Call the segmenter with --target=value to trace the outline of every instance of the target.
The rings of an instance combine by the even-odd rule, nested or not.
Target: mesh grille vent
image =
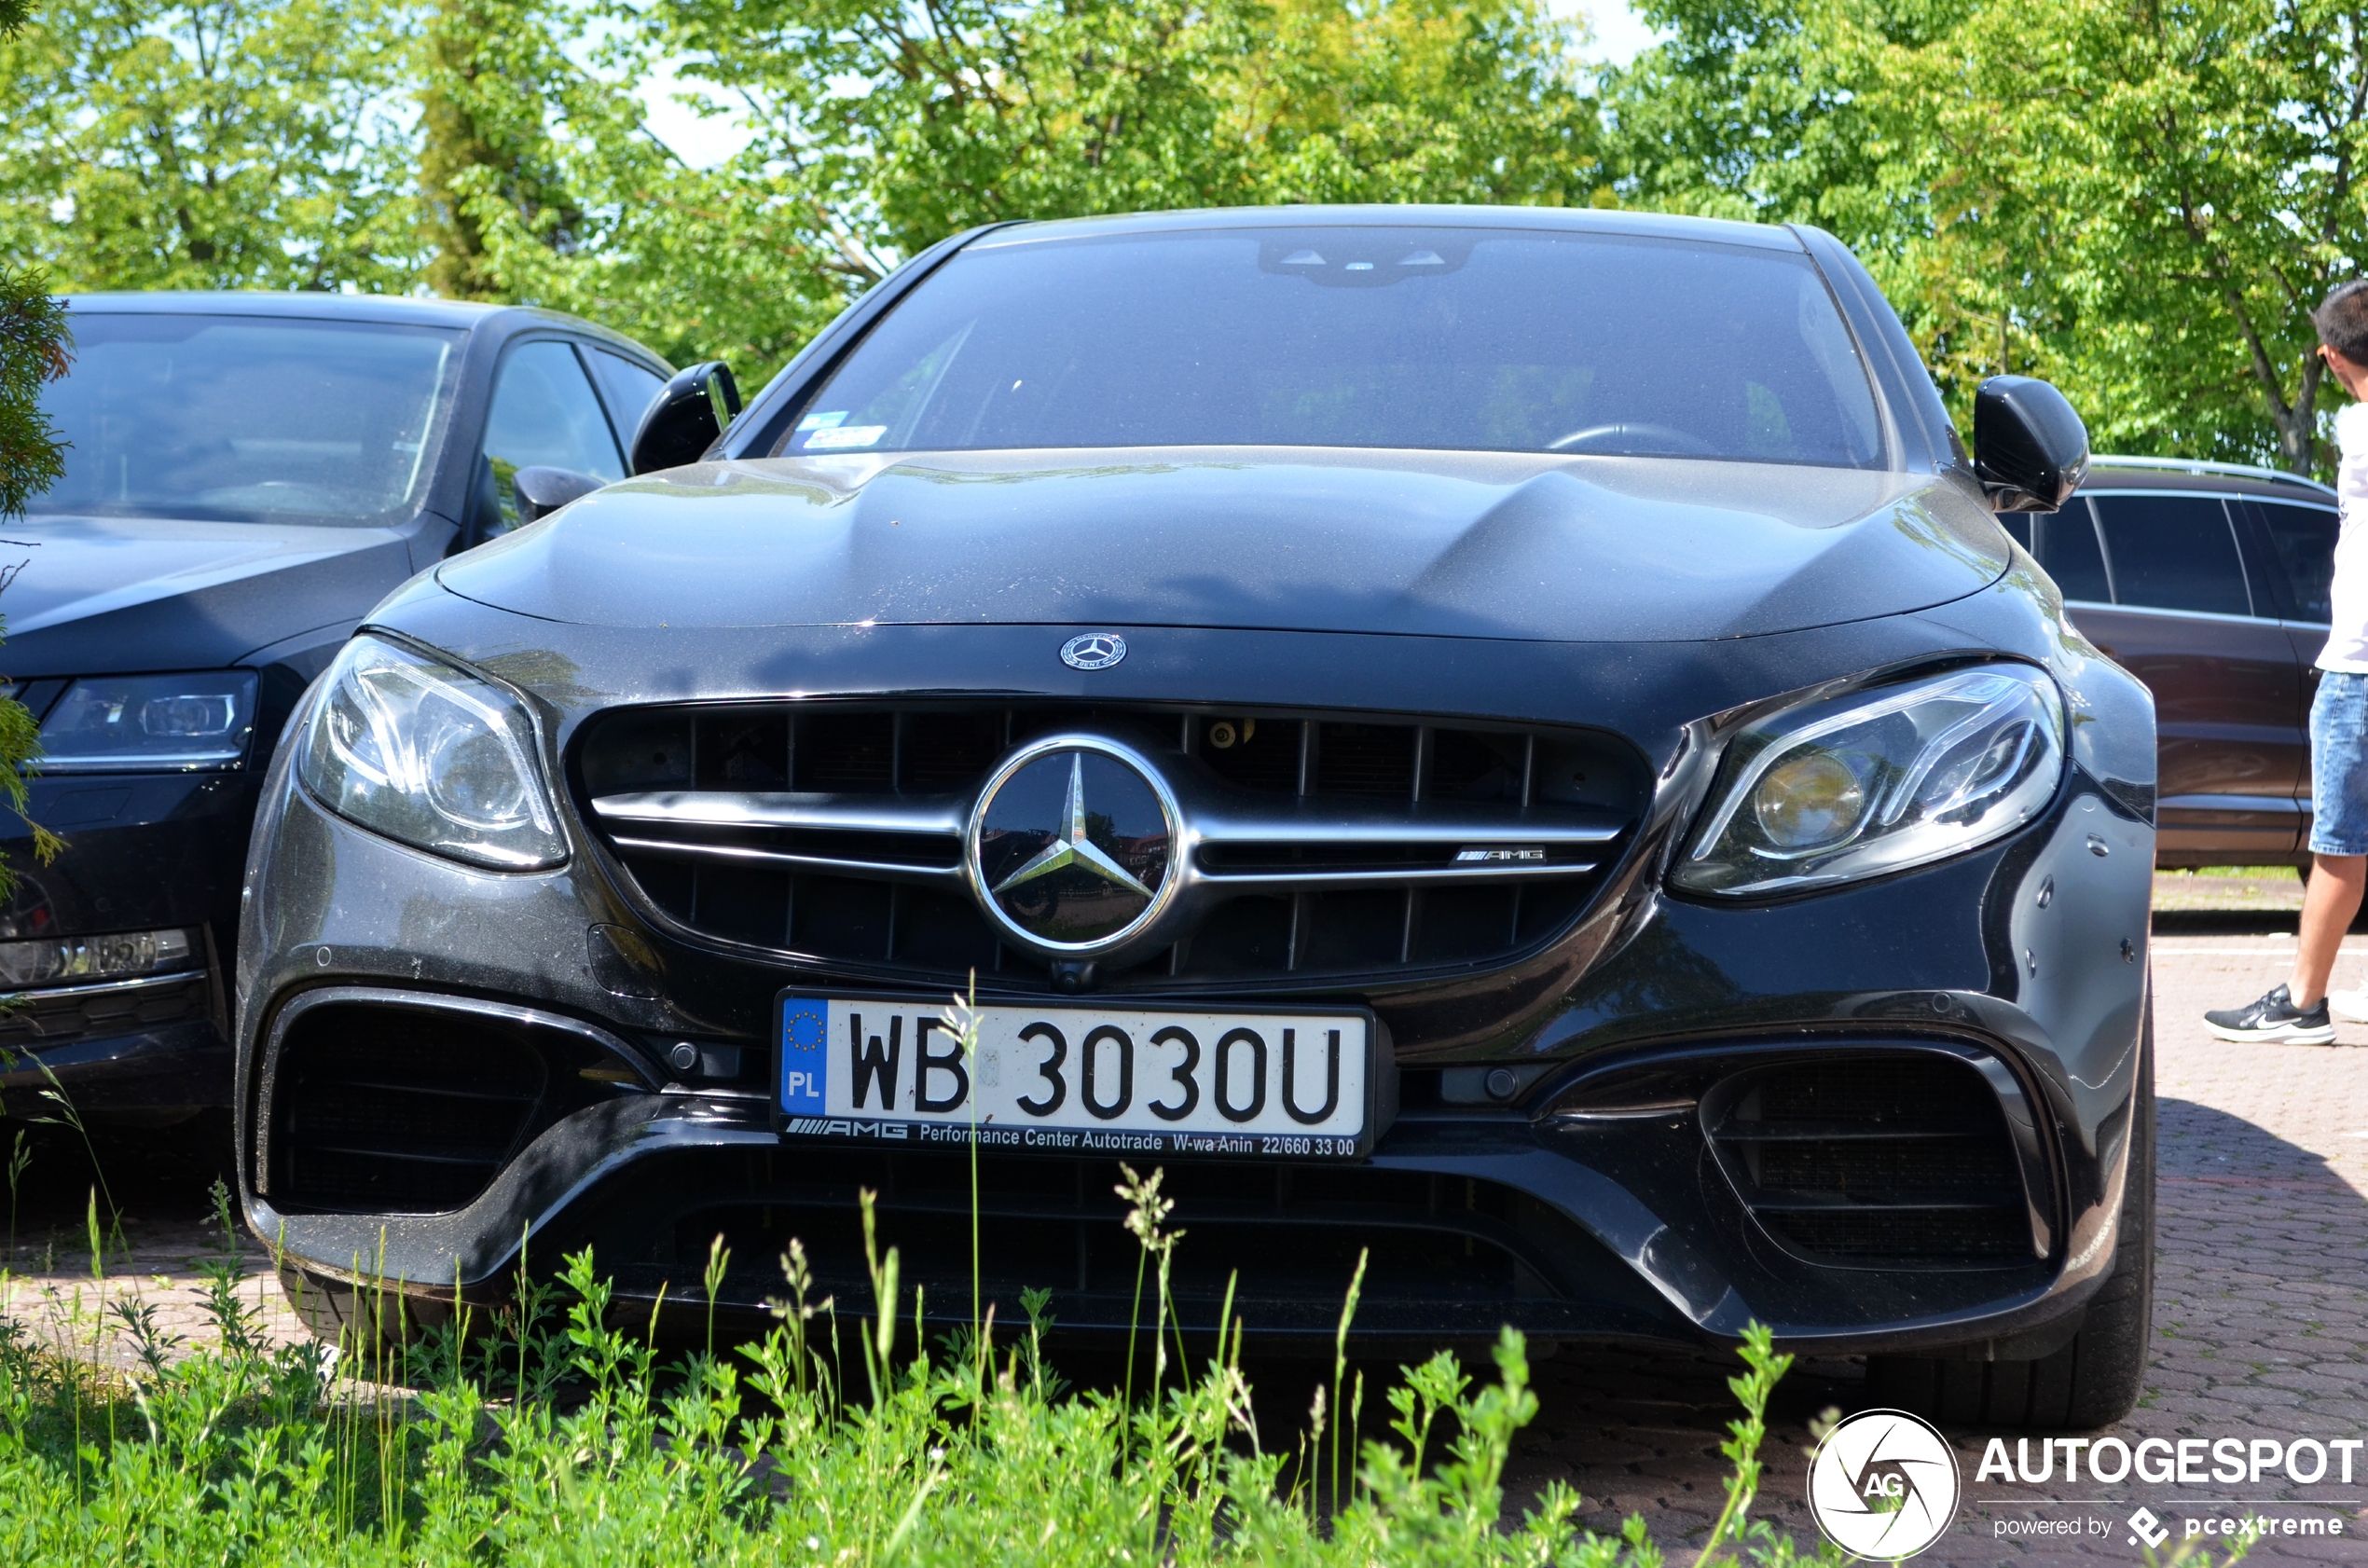
[[[1725,1083],[1705,1101],[1713,1142],[1745,1203],[1765,1228],[1787,1247],[1814,1260],[1871,1267],[2006,1266],[2032,1260],[2031,1228],[2016,1154],[1997,1097],[1980,1073],[1967,1064],[1933,1055],[1833,1059],[1756,1070]]]
[[[441,1213],[463,1207],[484,1190],[536,1119],[546,1083],[542,1055],[505,1028],[455,1015],[404,1010],[333,1005],[313,1009],[294,1025],[279,1066],[274,1098],[274,1199],[284,1208],[371,1213]]]

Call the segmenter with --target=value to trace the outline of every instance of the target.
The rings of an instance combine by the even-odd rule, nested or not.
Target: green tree
[[[585,215],[566,190],[566,174],[549,131],[544,84],[568,78],[574,69],[560,53],[546,19],[508,0],[439,0],[421,37],[423,86],[420,93],[421,148],[419,170],[421,235],[431,253],[422,279],[434,293],[461,299],[495,299],[503,293],[485,262],[487,245],[477,210],[492,202],[553,250],[564,253],[579,247]]]
[[[2358,272],[2364,207],[2357,173],[2368,106],[2368,8],[2323,0],[1660,0],[1647,16],[1674,35],[1608,84],[1609,150],[1622,199],[1639,204],[1824,225],[1858,248],[1892,296],[1960,410],[1979,378],[2004,369],[2050,377],[2080,406],[2100,447],[2325,468],[2320,375],[2307,312],[2332,283]]]
[[[407,116],[389,112],[410,47],[408,20],[392,0],[47,0],[26,26],[0,48],[0,253],[44,262],[69,289],[186,287],[401,288],[416,274],[419,248],[410,210],[411,159]]]
[[[1354,7],[1329,0],[1288,0],[1266,12],[1270,34],[1226,78],[1226,129],[1247,148],[1256,199],[1279,201],[1461,202],[1592,205],[1612,199],[1602,157],[1597,112],[1576,53],[1576,32],[1527,0],[1405,0]]]
[[[941,1],[922,8],[882,0],[654,0],[594,50],[578,14],[545,0],[468,0],[494,19],[469,31],[482,48],[434,58],[428,103],[471,102],[475,123],[507,127],[493,157],[459,159],[447,183],[476,230],[473,263],[489,293],[612,320],[680,360],[723,355],[760,377],[778,364],[850,297],[926,244],[979,222],[1295,199],[1588,202],[1601,197],[1593,114],[1567,34],[1533,0],[1275,0]],[[652,137],[626,84],[663,58],[733,107],[753,134],[743,152],[715,170],[687,169]]]
[[[1879,53],[1890,116],[1925,128],[1915,157],[1934,190],[1930,270],[1956,281],[1950,311],[1966,328],[1949,352],[2008,362],[2025,346],[2032,361],[2058,365],[2106,439],[2127,447],[2273,461],[2300,473],[2326,466],[2312,309],[2334,282],[2358,274],[2368,206],[2358,174],[2368,121],[2368,7],[2307,0],[2191,0],[2178,7],[2115,0],[1991,0],[1946,37],[1920,49]]]
[[[40,269],[0,264],[0,524],[21,518],[26,502],[63,475],[62,450],[55,429],[40,406],[40,388],[64,375],[69,364],[66,314]],[[37,725],[29,710],[12,696],[0,696],[0,797],[21,817],[28,801],[26,768],[39,754]],[[0,0],[0,47],[21,30],[25,18],[24,0]],[[45,859],[55,850],[55,841],[38,826],[32,828],[36,856]],[[0,900],[16,886],[13,872],[0,857]],[[1,589],[13,572],[0,573]]]
[[[1622,205],[1751,221],[1808,223],[1829,229],[1856,250],[1927,350],[1944,337],[1946,281],[1931,276],[1932,171],[1921,158],[1926,128],[1883,89],[1889,51],[1916,52],[1961,23],[1974,0],[1645,0],[1640,13],[1667,38],[1605,77],[1605,158]],[[1945,389],[1970,397],[1939,364]]]
[[[42,386],[64,375],[69,364],[66,315],[41,269],[0,262],[0,523],[21,517],[26,502],[63,475],[62,449],[39,401]],[[22,29],[28,14],[28,0],[0,0],[0,48]]]
[[[647,13],[652,46],[686,56],[685,76],[711,84],[741,104],[756,134],[735,171],[782,189],[792,219],[860,284],[895,258],[974,224],[1010,218],[1222,203],[1246,197],[1244,151],[1219,135],[1220,79],[1256,42],[1237,7],[1179,0],[1073,0],[1053,6],[954,0],[917,8],[882,0],[657,0]]]
[[[428,27],[420,96],[423,123],[422,228],[436,250],[426,275],[439,293],[537,305],[575,312],[630,333],[678,362],[726,357],[746,376],[779,365],[845,303],[851,280],[876,277],[874,258],[847,259],[817,227],[802,171],[776,171],[744,158],[713,172],[688,167],[650,132],[632,85],[654,60],[646,24],[634,19],[595,48],[587,12],[557,0],[447,0]]]
[[[27,502],[63,475],[62,450],[40,403],[41,387],[63,375],[68,365],[65,311],[49,292],[47,277],[37,269],[0,265],[0,524],[19,518]]]

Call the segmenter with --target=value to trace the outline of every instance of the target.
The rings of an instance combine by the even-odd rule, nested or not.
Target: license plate
[[[924,1145],[980,1145],[1011,1149],[1150,1158],[1160,1154],[1356,1159],[1369,1152],[1377,1132],[1373,1022],[1359,1012],[1132,1010],[1117,1006],[983,1005],[976,1049],[970,1054],[944,1018],[946,1001],[785,994],[778,999],[778,1127],[788,1137],[839,1136]]]

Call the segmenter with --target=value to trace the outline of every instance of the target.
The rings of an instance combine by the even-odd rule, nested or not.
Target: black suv
[[[2001,519],[2056,581],[2072,618],[2091,641],[2145,682],[2155,698],[2160,763],[2156,853],[2162,866],[2306,863],[2311,786],[2306,722],[2316,681],[2314,662],[2327,638],[2334,547],[2339,522],[2334,491],[2306,478],[2257,467],[2099,456],[2074,501],[2053,516]]]
[[[76,362],[43,402],[68,445],[65,475],[9,530],[5,667],[39,722],[45,753],[27,814],[67,842],[52,864],[35,864],[22,835],[0,843],[20,875],[16,897],[0,915],[0,997],[19,1004],[0,1016],[0,1115],[34,1111],[46,1066],[93,1119],[158,1123],[230,1103],[230,971],[245,851],[262,771],[292,707],[376,602],[450,553],[514,529],[535,510],[514,481],[538,465],[621,479],[634,426],[663,384],[666,364],[633,341],[578,319],[542,310],[319,294],[85,295],[69,298]]]

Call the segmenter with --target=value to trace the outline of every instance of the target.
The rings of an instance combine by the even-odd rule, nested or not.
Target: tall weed
[[[1615,1537],[1580,1528],[1578,1494],[1558,1483],[1508,1520],[1504,1479],[1517,1436],[1536,1411],[1522,1336],[1507,1328],[1494,1346],[1493,1377],[1477,1380],[1446,1353],[1408,1369],[1385,1395],[1387,1434],[1357,1442],[1362,1390],[1344,1355],[1350,1300],[1318,1425],[1280,1451],[1259,1430],[1235,1323],[1198,1365],[1170,1333],[1169,1262],[1182,1234],[1168,1228],[1160,1177],[1126,1174],[1153,1299],[1144,1391],[1067,1390],[1043,1361],[1049,1298],[1029,1292],[1026,1327],[998,1344],[991,1315],[942,1355],[902,1332],[901,1264],[862,1202],[871,1312],[844,1321],[792,1242],[771,1330],[754,1344],[664,1359],[652,1338],[655,1314],[621,1308],[586,1252],[482,1325],[457,1297],[451,1324],[336,1347],[270,1343],[241,1300],[240,1254],[230,1232],[207,1272],[211,1334],[185,1348],[136,1305],[117,1309],[132,1369],[66,1353],[0,1319],[0,1562],[23,1565],[597,1564],[1040,1564],[1659,1568],[1667,1563],[1839,1564],[1832,1547],[1805,1550],[1749,1516],[1768,1396],[1788,1363],[1756,1327],[1742,1345],[1728,1509],[1705,1546],[1663,1549],[1634,1519]],[[705,1284],[711,1303],[724,1261],[719,1245]]]

